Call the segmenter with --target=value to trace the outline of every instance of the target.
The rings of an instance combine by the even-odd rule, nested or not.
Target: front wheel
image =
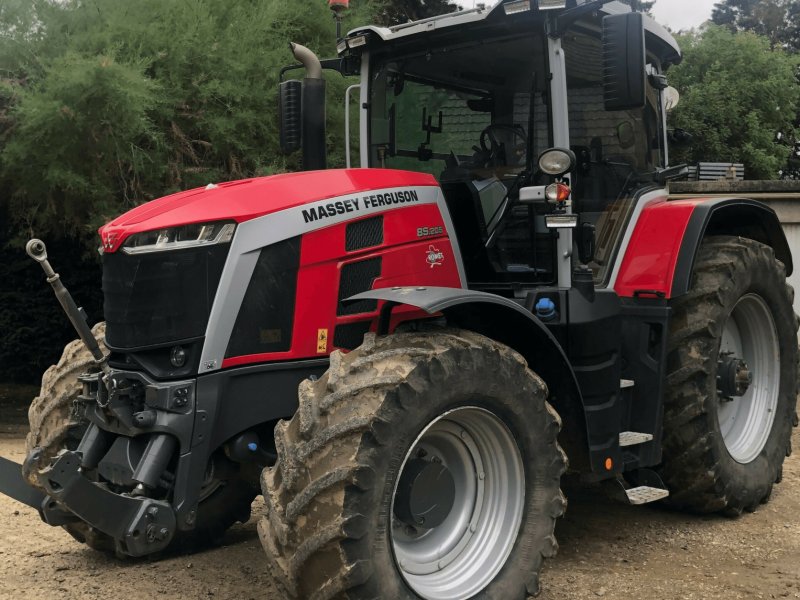
[[[555,553],[554,522],[567,505],[558,485],[567,461],[556,440],[561,421],[546,401],[546,387],[515,352],[480,335],[460,330],[442,330],[424,333],[406,333],[377,338],[368,334],[363,345],[349,354],[333,353],[329,370],[319,381],[305,381],[300,388],[300,407],[293,418],[276,426],[277,463],[261,477],[268,513],[258,526],[272,572],[293,596],[318,600],[332,598],[389,598],[466,599],[479,594],[486,598],[519,599],[538,592],[541,561]]]

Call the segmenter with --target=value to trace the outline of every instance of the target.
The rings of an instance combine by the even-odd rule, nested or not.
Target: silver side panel
[[[627,251],[633,232],[644,209],[648,205],[659,200],[664,200],[668,197],[665,189],[659,189],[648,193],[642,196],[638,201],[631,216],[615,259],[615,263],[608,283],[606,289],[614,289],[620,270],[622,261]]]
[[[554,145],[561,148],[570,149],[570,141],[567,86],[565,56],[560,39],[548,38],[549,61],[551,77],[550,89],[552,101],[551,105],[553,124]],[[556,267],[558,287],[571,288],[573,240],[573,233],[571,229],[560,229],[558,233]],[[568,205],[566,213],[571,214],[572,210]],[[569,175],[564,178],[569,180]]]
[[[368,127],[369,111],[367,108],[369,100],[370,83],[369,76],[370,71],[369,66],[369,53],[362,53],[361,61],[359,113],[359,129],[360,137],[359,144],[361,168],[369,168],[369,152]]]
[[[345,92],[344,113],[345,145],[345,164],[346,168],[351,168],[351,156],[350,119],[351,95],[352,90],[360,89],[359,83],[348,87]]]
[[[441,191],[438,187],[426,186],[373,190],[326,199],[266,215],[240,224],[236,230],[211,311],[201,356],[200,373],[209,373],[220,369],[247,287],[252,277],[261,248],[297,236],[360,217],[386,212],[400,208],[424,204],[436,204],[441,212],[457,261],[458,272],[463,286],[466,281],[454,229]],[[365,198],[386,192],[413,192],[418,197],[417,201],[388,206],[366,206]],[[351,212],[309,221],[307,216],[314,210],[337,201],[348,202],[356,209]]]

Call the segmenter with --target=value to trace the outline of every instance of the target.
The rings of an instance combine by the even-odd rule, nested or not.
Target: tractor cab
[[[607,285],[622,232],[640,192],[661,183],[668,163],[665,129],[665,69],[681,59],[675,40],[651,19],[617,2],[532,2],[525,0],[498,4],[389,28],[372,27],[355,30],[339,42],[340,57],[360,70],[360,165],[426,172],[436,177],[443,190],[464,261],[469,287],[510,295],[533,284],[569,287],[573,268],[588,263],[597,286]],[[552,147],[566,150],[571,163],[567,173],[546,174],[538,162],[543,153]],[[577,219],[565,219],[567,229],[548,227],[548,214],[577,214]],[[545,193],[548,184],[563,183],[560,197]]]

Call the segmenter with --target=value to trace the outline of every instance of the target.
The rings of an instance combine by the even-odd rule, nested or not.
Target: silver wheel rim
[[[718,406],[718,419],[721,433],[727,449],[732,458],[742,464],[748,464],[757,458],[765,446],[771,432],[777,406],[780,384],[780,354],[776,327],[771,312],[763,299],[755,294],[747,294],[737,302],[725,324],[719,353],[728,352],[745,361],[752,374],[752,382],[743,396],[736,397],[731,401],[721,401]]]
[[[515,543],[522,519],[525,493],[523,462],[518,446],[506,425],[490,411],[475,407],[463,407],[446,412],[429,424],[417,438],[405,457],[397,481],[411,458],[420,456],[420,450],[427,458],[440,460],[454,478],[456,493],[452,508],[443,523],[431,529],[414,529],[399,520],[394,513],[397,483],[393,495],[390,527],[394,556],[399,572],[414,592],[427,600],[449,600],[470,598],[488,585],[504,565]]]

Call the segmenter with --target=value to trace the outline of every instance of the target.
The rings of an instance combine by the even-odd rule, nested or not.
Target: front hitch
[[[108,355],[104,354],[96,340],[87,322],[85,313],[76,304],[71,295],[60,280],[60,276],[54,271],[49,262],[44,242],[35,238],[28,241],[26,245],[26,251],[28,255],[41,265],[47,278],[47,282],[51,285],[58,300],[81,340],[92,355],[96,364],[106,373],[110,372],[107,362]]]

